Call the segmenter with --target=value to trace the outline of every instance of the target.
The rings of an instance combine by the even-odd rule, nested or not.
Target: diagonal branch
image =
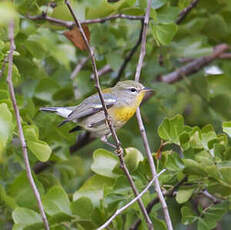
[[[160,176],[160,175],[166,171],[166,169],[164,169],[156,175],[148,184],[144,190],[136,197],[124,206],[121,208],[116,210],[116,211],[103,225],[96,229],[98,230],[102,230],[108,226],[115,218],[130,206],[134,203],[146,193],[153,183],[156,178]]]
[[[139,37],[134,47],[133,47],[125,58],[124,61],[120,67],[120,68],[116,77],[113,83],[115,84],[119,81],[120,81],[122,75],[127,66],[127,65],[130,61],[140,45],[140,44],[142,40],[143,29],[144,25],[143,21],[142,21]]]
[[[81,24],[87,24],[100,23],[104,23],[104,22],[120,18],[120,19],[137,20],[143,20],[144,17],[142,16],[137,16],[122,14],[115,14],[117,15],[112,15],[107,17],[94,19],[86,20],[82,21]],[[54,23],[58,25],[63,26],[70,29],[75,25],[75,22],[62,20],[48,16],[44,11],[41,15],[32,16],[28,15],[25,17],[32,20],[44,20],[49,22]]]
[[[93,49],[90,46],[84,31],[80,23],[75,15],[73,10],[68,0],[64,0],[75,22],[77,27],[78,27],[86,46],[90,56],[92,64],[92,68],[94,73],[96,85],[95,86],[98,92],[100,100],[102,104],[105,116],[105,119],[109,128],[116,145],[116,147],[115,151],[120,161],[120,166],[124,172],[128,179],[133,191],[136,197],[137,196],[139,195],[134,182],[126,166],[123,155],[123,150],[121,146],[121,144],[117,136],[115,129],[112,124],[111,118],[109,116],[103,97],[102,91],[100,85],[98,73]],[[138,203],[143,214],[146,222],[150,230],[154,228],[153,227],[151,220],[148,215],[141,198],[138,198]]]
[[[9,25],[9,34],[10,46],[10,50],[8,58],[9,58],[8,63],[9,61],[8,70],[8,74],[7,81],[9,88],[10,95],[14,110],[16,117],[17,124],[19,135],[19,137],[21,144],[26,170],[27,176],[35,196],[37,201],[42,218],[44,225],[46,230],[49,230],[49,226],[43,206],[41,200],[40,195],[33,178],[32,174],[28,157],[27,147],[23,131],[22,125],[20,119],[20,115],[16,100],[12,78],[13,58],[13,53],[15,49],[14,38],[14,21],[12,20]]]
[[[220,57],[223,53],[229,49],[229,46],[226,44],[220,44],[216,46],[215,46],[212,54],[208,56],[204,56],[200,58],[196,59],[191,62],[180,68],[175,71],[165,75],[162,76],[158,79],[162,82],[169,83],[173,83],[179,80],[183,77],[195,73],[199,71],[205,66],[209,64],[216,59]]]
[[[177,20],[176,19],[176,24],[180,24],[189,13],[195,6],[196,8],[196,6],[199,1],[200,0],[193,0],[188,7],[187,7],[181,11]]]
[[[187,181],[187,176],[185,176],[182,180],[177,183],[173,188],[167,191],[164,191],[163,194],[166,198],[166,196],[173,197],[176,190]],[[146,207],[147,212],[150,213],[152,209],[155,205],[159,203],[159,198],[157,197],[150,201]],[[139,226],[141,223],[141,219],[139,219],[128,229],[131,230],[137,230]]]
[[[156,177],[155,182],[155,188],[159,199],[162,206],[163,211],[168,230],[173,230],[172,224],[169,213],[166,201],[165,200],[161,190],[158,178],[156,176],[157,174],[155,166],[150,147],[148,141],[146,132],[143,123],[139,107],[136,112],[137,120],[142,138],[144,143],[144,145],[147,155],[151,170],[153,178]],[[142,35],[141,49],[137,67],[136,69],[135,80],[139,81],[142,68],[145,54],[146,52],[146,38],[149,20],[151,5],[152,0],[148,0],[147,3],[147,7],[145,15],[143,32]]]

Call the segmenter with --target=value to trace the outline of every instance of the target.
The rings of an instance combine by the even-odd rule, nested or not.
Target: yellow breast
[[[109,114],[110,115],[111,115],[115,123],[124,123],[130,119],[134,114],[136,111],[136,107],[116,107],[112,108],[108,110]]]
[[[134,103],[130,106],[124,106],[118,107],[114,106],[108,110],[110,116],[112,116],[112,117],[116,124],[117,123],[123,123],[123,124],[129,120],[135,113],[137,108],[143,100],[144,94],[142,91],[140,94],[138,94],[136,98]]]

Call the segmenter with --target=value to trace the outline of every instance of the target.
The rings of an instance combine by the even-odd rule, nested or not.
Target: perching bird
[[[82,101],[79,105],[70,107],[48,107],[40,108],[41,111],[55,112],[57,114],[65,118],[66,118],[60,125],[60,126],[67,122],[71,121],[79,124],[74,128],[70,132],[81,129],[82,128],[91,132],[94,137],[100,137],[102,141],[108,144],[107,139],[111,134],[108,126],[105,119],[105,115],[103,109],[98,93],[96,93]],[[117,83],[114,87],[105,89],[102,91],[105,104],[108,110],[108,113],[111,118],[113,126],[117,129],[121,128],[134,114],[141,103],[144,97],[145,93],[152,90],[144,87],[141,83],[130,80],[122,81]]]

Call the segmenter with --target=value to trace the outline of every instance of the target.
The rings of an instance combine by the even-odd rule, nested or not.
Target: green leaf
[[[12,183],[8,186],[7,193],[9,196],[13,197],[16,202],[19,206],[27,207],[32,209],[37,207],[37,202],[34,195],[33,191],[27,177],[27,175],[25,171],[23,171],[17,176],[16,177]],[[42,185],[34,175],[34,179],[37,187],[41,196],[44,192],[44,189]]]
[[[192,223],[196,221],[197,219],[196,213],[193,210],[189,205],[184,205],[181,209],[182,220],[181,220],[184,225],[187,225]]]
[[[73,198],[74,201],[78,200],[81,197],[85,197],[89,198],[94,206],[99,206],[100,202],[104,197],[104,190],[109,187],[110,189],[114,182],[115,181],[111,178],[104,177],[102,176],[96,175],[91,177],[74,193]]]
[[[112,153],[106,150],[102,149],[97,149],[93,154],[93,163],[91,166],[91,170],[97,174],[103,176],[114,178],[118,176],[114,173],[113,172],[114,167],[118,164],[118,158]]]
[[[36,212],[32,210],[27,208],[18,207],[13,211],[12,215],[13,219],[16,224],[22,224],[26,226],[28,225],[32,225],[33,224],[42,222],[42,219],[40,215]]]
[[[10,137],[11,137],[13,129],[12,116],[12,115],[7,105],[8,104],[3,103],[1,104],[0,105],[0,140],[0,160],[1,162],[2,154],[3,152]]]
[[[231,137],[231,121],[227,121],[222,123],[223,133],[224,131],[227,135],[228,134],[229,137]]]
[[[184,120],[182,116],[180,115],[176,115],[176,116],[170,119],[165,119],[160,125],[158,129],[158,133],[160,137],[164,140],[175,143],[176,144],[180,144],[179,137],[183,130],[184,126]]]
[[[0,184],[0,203],[3,202],[4,202],[6,206],[12,208],[10,209],[14,209],[18,206],[17,205],[13,197],[11,197],[8,195],[7,195],[5,190],[3,186]]]
[[[126,154],[124,158],[124,159],[129,171],[131,172],[137,169],[139,165],[139,163],[143,161],[144,159],[143,155],[142,154],[138,149],[131,147],[125,149]]]
[[[168,23],[170,24],[157,24],[152,26],[152,31],[154,38],[157,43],[157,44],[168,45],[169,45],[172,40],[174,37],[177,31],[177,25],[173,23]]]
[[[74,215],[78,215],[80,218],[85,219],[90,219],[92,211],[93,211],[93,207],[92,203],[90,199],[86,197],[82,197],[77,200],[71,203],[71,208],[72,212]]]
[[[180,204],[187,202],[191,197],[193,193],[194,189],[193,188],[187,189],[189,188],[182,189],[184,188],[180,189],[181,190],[177,191],[176,197],[176,201]]]
[[[39,160],[43,162],[47,161],[49,159],[52,152],[51,148],[50,147],[46,142],[39,140],[39,132],[37,127],[32,125],[25,125],[23,128],[27,142],[27,145],[28,147],[31,151],[37,158]]]
[[[43,202],[44,208],[47,214],[48,214],[51,216],[53,216],[62,213],[62,214],[71,215],[70,202],[68,196],[64,190],[61,186],[53,186],[43,198]]]
[[[41,141],[37,140],[39,141],[28,141],[27,143],[28,147],[36,157],[37,157],[39,161],[45,162],[49,159],[52,152],[51,148],[50,147],[46,142]]]

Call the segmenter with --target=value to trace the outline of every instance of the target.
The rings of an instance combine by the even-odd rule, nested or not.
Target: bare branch
[[[15,113],[19,135],[19,137],[21,144],[26,170],[27,176],[35,196],[37,201],[44,225],[46,230],[49,230],[49,226],[43,206],[41,200],[40,195],[33,178],[32,174],[28,157],[27,147],[25,139],[21,122],[20,117],[19,108],[18,110],[12,79],[13,59],[13,53],[15,49],[14,38],[14,21],[12,20],[9,25],[9,33],[10,47],[10,51],[8,57],[8,64],[9,62],[8,69],[8,74],[7,81],[9,89],[11,99]]]
[[[134,203],[146,193],[153,183],[156,178],[160,176],[160,175],[166,171],[166,169],[164,169],[159,173],[151,180],[143,191],[136,197],[124,206],[121,208],[116,210],[116,211],[103,225],[96,229],[98,230],[102,230],[108,226],[114,219],[126,209]]]
[[[98,71],[98,75],[99,77],[105,74],[112,72],[113,70],[109,64],[106,65],[102,68],[99,70]],[[93,79],[94,79],[94,74],[91,74],[90,78]]]
[[[172,197],[174,196],[174,192],[185,182],[187,181],[187,176],[185,176],[182,180],[177,183],[173,188],[168,191],[164,191],[163,194],[165,197],[168,196]],[[159,198],[157,197],[150,201],[146,207],[147,212],[150,213],[152,209],[155,205],[159,203]],[[128,229],[133,230],[137,230],[138,228],[141,223],[141,219],[139,219]]]
[[[220,200],[211,194],[206,190],[202,190],[204,191],[201,191],[201,194],[208,198],[210,200],[215,204],[219,203],[222,201]]]
[[[112,15],[107,17],[94,19],[86,20],[82,21],[81,24],[88,24],[99,23],[103,23],[107,21],[116,19],[121,18],[119,19],[137,20],[142,20],[145,18],[142,16],[137,16],[121,14],[115,14],[117,15]],[[33,16],[27,15],[26,18],[33,20],[45,20],[58,25],[63,26],[69,29],[71,29],[75,24],[75,22],[62,20],[50,17],[44,12],[40,15]]]
[[[181,11],[177,20],[176,19],[176,24],[180,24],[189,13],[195,6],[196,8],[196,6],[199,1],[200,0],[193,0],[188,7],[187,7]]]
[[[177,70],[166,75],[161,76],[159,80],[166,83],[173,83],[179,80],[183,77],[195,73],[199,71],[205,66],[209,64],[213,61],[221,56],[229,47],[227,44],[220,44],[215,47],[213,52],[211,55],[202,57],[194,60],[188,64],[182,67]]]
[[[116,145],[116,147],[115,151],[120,161],[120,166],[124,172],[128,179],[133,191],[136,197],[137,196],[139,195],[134,182],[126,166],[123,155],[123,150],[121,146],[120,142],[117,136],[115,129],[112,124],[112,122],[109,116],[103,97],[102,91],[100,85],[98,73],[93,49],[90,46],[84,31],[80,23],[75,15],[73,10],[68,0],[65,0],[65,2],[80,32],[82,36],[90,56],[92,64],[92,68],[94,73],[96,85],[95,86],[98,92],[100,100],[101,101],[105,116],[105,119],[109,128]],[[138,199],[138,203],[146,221],[149,229],[153,229],[153,226],[151,220],[148,215],[141,199]]]
[[[75,22],[62,20],[55,18],[54,18],[47,16],[48,15],[44,12],[40,15],[33,16],[27,15],[26,18],[33,20],[43,20],[59,25],[67,28],[70,29],[73,27],[74,23]]]
[[[168,230],[173,230],[172,224],[168,210],[168,208],[165,200],[161,190],[158,178],[156,177],[157,174],[154,162],[150,148],[147,137],[145,129],[143,123],[139,107],[136,112],[137,120],[142,138],[144,143],[144,145],[149,162],[153,178],[155,178],[156,176],[155,182],[155,188],[159,198],[164,214]],[[136,69],[135,80],[139,81],[142,68],[143,64],[144,57],[146,52],[146,38],[149,20],[151,5],[152,0],[148,0],[147,7],[145,15],[143,32],[142,34],[141,49],[137,67]]]

